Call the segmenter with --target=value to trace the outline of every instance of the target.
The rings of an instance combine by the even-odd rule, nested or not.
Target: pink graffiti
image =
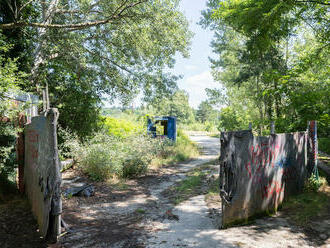
[[[249,150],[250,150],[251,158],[251,162],[246,163],[245,166],[246,169],[250,178],[252,178],[256,176],[259,177],[263,169],[270,164],[274,169],[276,154],[277,156],[279,150],[279,146],[275,145],[274,147],[270,147],[268,143],[264,143],[260,145],[251,146]],[[253,181],[260,182],[260,180],[259,180],[255,180]],[[254,167],[254,173],[252,172]]]
[[[280,193],[284,192],[284,187],[280,182],[274,181],[264,186],[262,192],[262,197],[263,199],[268,198],[275,196],[276,198],[278,197]]]

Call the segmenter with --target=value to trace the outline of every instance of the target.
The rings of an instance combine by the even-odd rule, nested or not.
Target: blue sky
[[[205,88],[219,88],[220,84],[214,81],[211,75],[210,63],[208,57],[212,57],[212,49],[209,47],[213,37],[213,33],[209,30],[204,30],[198,23],[201,17],[201,11],[206,8],[206,0],[181,0],[180,8],[187,18],[189,22],[190,30],[195,34],[193,38],[190,52],[190,56],[187,60],[178,55],[176,57],[176,64],[173,70],[173,73],[183,75],[183,78],[178,82],[178,86],[189,93],[189,102],[192,107],[197,108],[200,102],[206,99]]]

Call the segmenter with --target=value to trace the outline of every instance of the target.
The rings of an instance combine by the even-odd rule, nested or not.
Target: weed
[[[320,177],[317,179],[315,175],[311,175],[311,176],[308,180],[305,186],[305,191],[310,192],[317,192],[320,188],[322,186],[326,184],[326,179],[324,177]]]

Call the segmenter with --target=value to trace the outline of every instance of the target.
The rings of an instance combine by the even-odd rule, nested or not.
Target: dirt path
[[[203,248],[220,247],[320,247],[330,247],[330,239],[318,244],[299,229],[290,225],[285,217],[278,216],[259,219],[250,225],[222,230],[218,229],[219,216],[213,213],[219,213],[220,203],[216,202],[210,207],[205,201],[205,193],[191,197],[175,206],[168,195],[163,193],[185,179],[189,171],[217,158],[219,149],[219,139],[205,136],[191,136],[191,139],[200,144],[202,154],[197,160],[173,166],[168,166],[139,179],[131,180],[116,186],[99,183],[94,184],[96,188],[96,195],[89,198],[73,197],[64,201],[64,220],[71,226],[71,231],[62,237],[61,242],[62,247],[146,247],[151,248],[162,247],[166,248],[175,247],[199,247]],[[80,177],[73,171],[63,174],[64,182],[74,179],[78,182],[86,182],[86,178]],[[218,175],[218,165],[210,166],[209,174]]]
[[[70,231],[60,239],[62,247],[145,247],[149,237],[155,230],[152,223],[155,221],[160,222],[164,220],[164,215],[167,210],[171,210],[174,206],[171,204],[170,200],[162,195],[162,192],[177,182],[182,180],[186,177],[186,173],[195,167],[217,158],[219,150],[219,144],[218,139],[202,136],[193,136],[192,139],[200,145],[202,156],[195,160],[173,166],[166,166],[159,170],[148,175],[135,180],[130,180],[117,187],[103,183],[94,183],[96,190],[95,196],[88,198],[74,197],[64,200],[63,205],[64,212],[63,217],[70,227]],[[64,189],[74,181],[74,183],[88,182],[88,180],[82,176],[75,173],[77,172],[72,170],[63,174],[63,181]]]

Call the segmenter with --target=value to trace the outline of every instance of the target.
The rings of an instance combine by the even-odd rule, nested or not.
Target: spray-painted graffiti
[[[301,132],[285,134],[274,134],[267,137],[263,136],[254,137],[250,130],[245,131],[227,132],[221,133],[220,182],[220,187],[222,191],[221,197],[225,200],[222,204],[223,210],[222,221],[222,225],[226,226],[237,221],[245,219],[255,214],[259,214],[265,211],[275,211],[285,198],[302,191],[306,174],[308,137],[306,132]]]
[[[297,179],[297,170],[295,166],[292,166],[294,162],[292,158],[288,157],[280,157],[281,151],[279,144],[275,143],[274,145],[266,143],[260,143],[262,144],[253,145],[249,148],[251,160],[245,164],[245,168],[252,183],[254,184],[258,184],[261,190],[262,194],[262,198],[273,197],[284,191],[281,181],[276,181],[269,182],[267,181],[269,169],[274,171],[272,172],[278,174],[279,178],[284,181],[293,180]]]
[[[283,193],[284,191],[284,185],[281,184],[283,183],[274,180],[266,185],[265,184],[262,188],[262,199],[274,197],[279,197],[280,193]]]

